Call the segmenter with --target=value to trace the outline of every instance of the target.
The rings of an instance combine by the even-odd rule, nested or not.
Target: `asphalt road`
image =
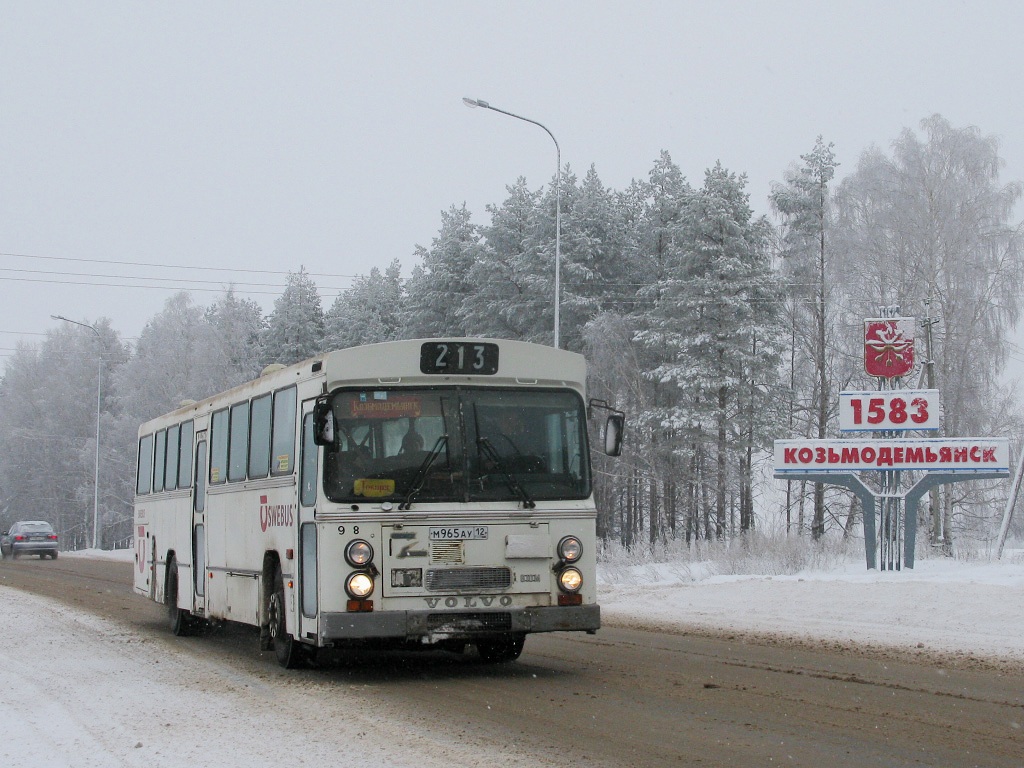
[[[490,667],[471,655],[350,652],[328,660],[315,669],[288,671],[278,669],[270,653],[259,653],[255,629],[232,627],[189,638],[173,638],[165,628],[162,608],[130,592],[130,564],[63,557],[55,562],[26,559],[0,561],[0,584],[43,595],[153,634],[153,639],[219,659],[267,685],[364,686],[407,726],[487,735],[530,752],[564,758],[566,765],[623,766],[876,766],[1024,767],[1024,673],[1006,668],[961,669],[943,662],[866,656],[853,649],[794,647],[770,641],[644,631],[605,626],[597,635],[559,634],[530,636],[519,662]]]

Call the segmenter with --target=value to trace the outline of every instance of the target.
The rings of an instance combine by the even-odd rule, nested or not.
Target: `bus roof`
[[[540,386],[568,386],[582,390],[586,377],[586,363],[582,355],[542,345],[518,341],[472,338],[454,338],[445,340],[423,339],[388,342],[344,349],[329,353],[323,358],[328,391],[344,386],[377,385],[400,382],[409,383],[411,379],[424,384],[461,383],[492,384],[532,384]],[[492,344],[499,346],[498,366],[496,373],[483,375],[424,373],[421,369],[421,348],[429,343],[481,345]]]
[[[543,345],[509,340],[461,337],[446,339],[420,339],[383,342],[332,351],[286,367],[268,366],[260,377],[197,402],[187,402],[175,410],[150,420],[140,426],[139,435],[160,427],[152,423],[180,421],[271,391],[311,379],[324,378],[327,392],[342,387],[407,385],[418,384],[422,386],[450,384],[558,386],[572,388],[584,394],[586,371],[585,358],[579,354]],[[424,373],[419,366],[423,344],[438,342],[452,344],[493,344],[499,347],[498,370],[490,375],[440,374]]]

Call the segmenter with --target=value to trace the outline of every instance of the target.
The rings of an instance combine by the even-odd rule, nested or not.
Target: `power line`
[[[52,275],[64,277],[108,278],[118,280],[147,280],[152,281],[184,284],[186,283],[213,284],[220,285],[222,290],[225,283],[232,286],[250,286],[279,288],[284,289],[285,285],[278,283],[262,283],[227,281],[207,280],[188,278],[166,278],[151,276],[140,276],[116,275],[76,272],[67,272],[43,270],[35,270],[0,267],[0,272],[17,273],[25,273],[39,275]],[[37,280],[41,282],[46,282],[44,278],[12,278],[0,277],[0,280]],[[329,286],[322,290],[344,290],[345,289]],[[127,284],[123,287],[141,287]]]
[[[106,287],[140,289],[169,290],[175,291],[179,290],[221,293],[225,292],[225,285],[221,284],[217,287],[190,286],[185,284],[169,285],[154,285],[102,282],[81,280],[66,280],[35,278],[24,278],[0,277],[0,282],[21,282],[66,285],[79,285],[97,287]],[[240,294],[251,295],[280,295],[281,291],[243,289],[236,292]],[[122,278],[137,280],[158,280],[162,278]],[[335,288],[326,288],[327,291],[342,291],[347,289]],[[334,295],[329,293],[324,296],[329,298]]]
[[[43,260],[116,265],[121,266],[154,267],[168,269],[183,269],[193,271],[212,271],[260,274],[288,275],[294,273],[289,271],[201,266],[179,265],[111,260],[48,256],[18,253],[0,252],[0,256]],[[357,275],[305,272],[310,276],[320,277],[355,278]]]

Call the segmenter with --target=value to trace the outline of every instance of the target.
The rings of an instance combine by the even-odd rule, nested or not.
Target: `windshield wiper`
[[[448,439],[448,435],[441,435],[437,440],[429,453],[422,462],[413,479],[408,492],[398,507],[399,510],[410,510],[413,497],[421,490],[426,478],[427,473],[447,444]]]
[[[522,486],[513,475],[506,467],[502,461],[498,453],[491,444],[487,437],[480,436],[477,440],[479,446],[505,478],[509,489],[518,494],[522,500],[524,508],[533,509],[537,506]]]

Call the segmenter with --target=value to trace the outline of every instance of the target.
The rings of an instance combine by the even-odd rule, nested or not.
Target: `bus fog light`
[[[356,599],[362,599],[372,594],[374,587],[374,582],[370,575],[362,572],[350,574],[345,585],[347,593],[352,597]]]
[[[354,540],[347,545],[345,552],[345,557],[348,563],[354,567],[359,567],[365,565],[372,560],[374,552],[372,546],[367,542],[363,540]]]
[[[580,540],[574,536],[565,536],[558,542],[557,553],[560,559],[567,563],[574,563],[582,556],[582,545]]]
[[[560,587],[564,592],[575,593],[582,587],[583,577],[579,570],[572,568],[566,568],[560,573],[558,578]]]

